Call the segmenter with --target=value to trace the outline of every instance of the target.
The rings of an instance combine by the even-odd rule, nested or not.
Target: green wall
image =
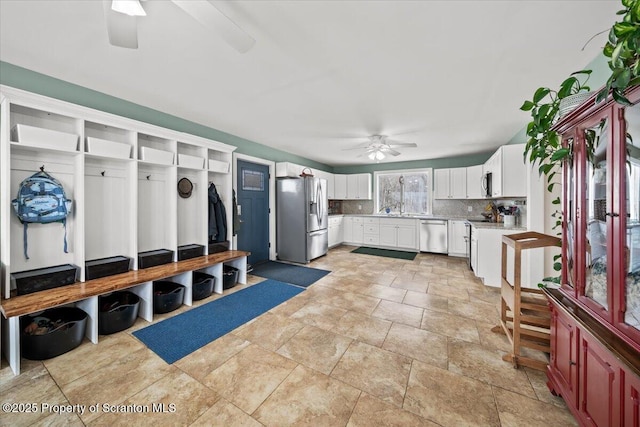
[[[278,162],[284,161],[302,164],[313,168],[331,172],[333,167],[279,150],[208,127],[156,110],[83,87],[8,63],[0,61],[0,84],[16,88],[121,116],[170,129],[191,134],[210,139],[238,147],[236,152]]]
[[[494,151],[486,153],[453,157],[447,158],[423,160],[400,162],[372,164],[353,166],[342,166],[333,168],[334,173],[371,173],[376,171],[395,170],[409,169],[430,168],[438,169],[443,168],[464,167],[482,164],[492,155]]]

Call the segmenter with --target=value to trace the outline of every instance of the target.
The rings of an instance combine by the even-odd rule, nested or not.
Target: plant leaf
[[[551,159],[552,162],[556,162],[565,158],[569,153],[569,149],[567,148],[560,148],[552,154]]]
[[[542,87],[537,89],[535,93],[534,92],[533,102],[537,104],[537,103],[550,93],[551,90],[548,88]]]
[[[614,100],[619,104],[627,106],[632,106],[632,104],[617,87],[612,90],[612,95]]]
[[[520,108],[523,111],[530,111],[535,105],[533,102],[526,100]]]
[[[625,22],[619,22],[621,23],[616,23],[613,25],[613,29],[615,33],[615,35],[619,38],[635,31],[635,25]]]
[[[558,91],[558,98],[562,99],[572,94],[572,90],[575,84],[576,85],[577,84],[579,89],[579,83],[578,79],[574,77],[571,77],[562,82]]]

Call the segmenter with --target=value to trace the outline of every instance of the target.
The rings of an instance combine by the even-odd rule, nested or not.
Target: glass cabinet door
[[[607,256],[607,211],[607,206],[611,205],[609,200],[610,194],[608,183],[612,182],[607,170],[611,168],[608,161],[609,121],[607,117],[583,129],[584,145],[585,150],[583,158],[585,169],[584,181],[586,230],[584,230],[585,244],[584,297],[586,297],[586,303],[602,313],[608,310],[610,302],[609,296],[607,266],[612,264]]]
[[[563,202],[564,210],[563,215],[565,219],[565,226],[564,235],[566,240],[563,246],[563,273],[562,284],[572,289],[575,289],[576,279],[576,267],[575,262],[577,227],[576,212],[575,181],[576,173],[574,160],[575,156],[573,153],[574,147],[574,138],[570,137],[563,140],[563,146],[569,148],[572,152],[571,156],[567,159],[564,165],[564,198]]]
[[[626,151],[626,215],[623,215],[622,223],[626,230],[626,242],[625,253],[626,275],[623,294],[625,302],[624,311],[624,323],[640,331],[640,103],[631,107],[627,107],[625,111],[626,127],[626,139],[625,143]]]

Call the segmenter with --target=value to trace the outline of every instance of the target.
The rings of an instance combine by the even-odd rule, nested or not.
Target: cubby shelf
[[[1,297],[4,302],[13,296],[10,277],[12,273],[64,264],[74,264],[81,267],[80,282],[85,281],[85,261],[95,259],[121,255],[134,258],[133,269],[137,270],[137,254],[146,250],[169,249],[177,253],[177,247],[186,244],[203,244],[207,255],[208,182],[215,182],[224,204],[232,206],[232,182],[228,167],[235,147],[215,141],[145,123],[0,85],[0,225]],[[14,214],[11,201],[16,195],[21,180],[43,168],[63,184],[67,198],[72,199],[72,210],[67,220],[68,254],[63,251],[64,228],[59,224],[34,224],[28,228],[29,260],[25,259],[23,248],[23,226]],[[178,196],[177,183],[184,176],[194,184],[189,198]],[[218,171],[210,171],[209,158],[228,166]],[[227,209],[227,222],[231,224],[231,209]],[[78,304],[92,304],[89,299]],[[66,142],[64,146],[57,145],[57,141]]]

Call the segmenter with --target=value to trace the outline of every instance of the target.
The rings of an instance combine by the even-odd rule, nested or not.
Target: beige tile
[[[204,384],[247,413],[251,414],[266,399],[298,364],[284,357],[252,344],[238,353],[203,379]]]
[[[448,277],[454,277],[463,278],[465,277],[463,272],[455,268],[434,266],[432,269],[432,273],[435,274]]]
[[[440,425],[447,426],[484,426],[499,427],[500,423],[493,396],[491,386],[482,382],[414,360],[412,367],[403,408]]]
[[[530,397],[535,398],[535,394],[533,389],[524,370],[518,369],[514,369],[512,365],[502,360],[503,352],[489,349],[478,344],[455,340],[449,340],[449,371],[470,377],[489,384],[504,388],[524,395]]]
[[[462,301],[453,299],[449,303],[449,313],[478,321],[499,324],[500,318],[497,304],[493,304],[481,302]]]
[[[17,377],[9,378],[7,382],[13,384],[12,388],[4,389],[0,395],[2,403],[15,404],[15,412],[0,411],[0,426],[17,426],[48,425],[44,423],[52,422],[60,424],[61,420],[67,421],[72,425],[82,425],[77,414],[73,413],[59,417],[51,416],[56,414],[51,411],[54,405],[69,405],[68,401],[52,378],[41,363],[28,361],[26,371]],[[46,408],[41,405],[46,403],[52,405]],[[29,404],[25,407],[17,406],[21,404]]]
[[[511,352],[512,347],[510,343],[505,334],[493,332],[492,330],[496,325],[496,324],[481,322],[476,322],[481,345],[491,349],[496,349],[500,350],[504,352]]]
[[[121,413],[105,413],[88,425],[92,426],[130,426],[188,425],[192,423],[214,404],[220,398],[217,394],[186,374],[176,370],[123,402],[122,405],[133,405],[144,408],[145,412]]]
[[[347,310],[316,302],[311,301],[290,316],[291,318],[307,324],[327,330],[331,330],[337,326],[340,320]]]
[[[397,277],[391,285],[391,287],[414,291],[419,292],[427,292],[429,285],[428,281],[424,278],[413,279],[406,279],[401,277]]]
[[[354,312],[347,312],[341,319],[335,330],[335,332],[351,338],[377,347],[381,347],[392,324],[390,321]]]
[[[313,326],[307,325],[281,347],[276,352],[282,355],[306,366],[326,374],[329,374],[348,347],[352,340],[348,338],[333,333]]]
[[[404,297],[407,292],[405,289],[393,288],[389,286],[385,286],[377,284],[371,284],[366,287],[367,288],[363,288],[358,292],[377,298],[397,302],[402,302]]]
[[[387,350],[446,369],[447,367],[447,339],[445,336],[420,329],[397,323],[392,325],[382,347]]]
[[[251,344],[251,343],[232,334],[227,334],[188,355],[174,363],[174,366],[185,372],[195,379],[200,381],[230,358]]]
[[[537,399],[546,403],[550,403],[562,408],[566,409],[567,407],[565,402],[561,396],[554,396],[549,390],[547,383],[548,380],[546,372],[536,370],[528,368],[523,368],[535,392]]]
[[[411,363],[409,358],[359,342],[353,342],[332,372],[331,376],[353,386],[397,407],[401,407],[404,396]]]
[[[396,407],[370,395],[363,393],[360,397],[349,421],[346,427],[437,427],[438,425],[408,411]]]
[[[0,370],[0,395],[10,389],[24,382],[27,382],[45,372],[43,363],[40,361],[33,361],[22,358],[20,362],[20,368],[21,374],[18,376],[15,375],[9,365],[4,358],[0,357],[0,362],[3,366]]]
[[[380,301],[380,299],[351,292],[339,292],[339,293],[323,299],[322,303],[347,310],[351,310],[365,314],[371,314]]]
[[[99,346],[89,342],[84,343],[72,351],[59,356],[55,358],[44,361],[44,364],[47,369],[60,385],[66,384],[89,373],[93,372],[112,363],[113,355],[117,355],[126,352],[131,352],[147,348],[138,340],[125,332],[122,332],[111,335],[100,337]]]
[[[568,426],[578,426],[578,424],[571,414],[565,409],[560,408],[554,405],[538,401],[509,391],[494,387],[494,392],[501,423],[501,427],[527,427]]]
[[[452,288],[446,283],[431,282],[427,293],[439,296],[449,298],[449,306],[454,302],[452,300],[456,299],[464,301],[469,301],[469,295],[467,290],[463,288]]]
[[[419,327],[422,319],[423,309],[418,307],[410,306],[389,301],[382,300],[372,314],[372,316],[388,320],[393,322],[402,323],[410,326]]]
[[[265,425],[328,426],[345,425],[349,418],[360,394],[360,390],[324,375],[299,365],[253,414],[256,419]]]
[[[417,292],[408,290],[402,302],[405,304],[419,307],[437,311],[442,311],[446,312],[448,309],[448,300],[446,297],[442,297],[435,295],[423,292]]]
[[[305,324],[287,317],[281,316],[267,312],[234,332],[235,335],[269,350],[274,351],[281,347],[286,342],[303,328]]]
[[[219,399],[214,405],[192,424],[189,427],[262,427],[262,424],[257,421],[253,418],[231,403],[224,399]]]
[[[147,348],[128,353],[126,352],[117,355],[109,365],[60,387],[71,404],[82,404],[89,405],[97,403],[118,404],[126,400],[176,369],[166,363]],[[85,423],[92,421],[100,414],[92,413],[85,414],[80,416]]]
[[[480,342],[478,331],[475,321],[469,319],[446,313],[433,311],[428,309],[425,309],[421,325],[421,328],[432,332],[467,341],[478,343]]]
[[[301,298],[299,296],[304,294],[304,292],[295,297],[290,299],[279,305],[269,310],[270,313],[276,314],[282,316],[290,316],[305,306],[309,302],[309,298],[305,297]]]

